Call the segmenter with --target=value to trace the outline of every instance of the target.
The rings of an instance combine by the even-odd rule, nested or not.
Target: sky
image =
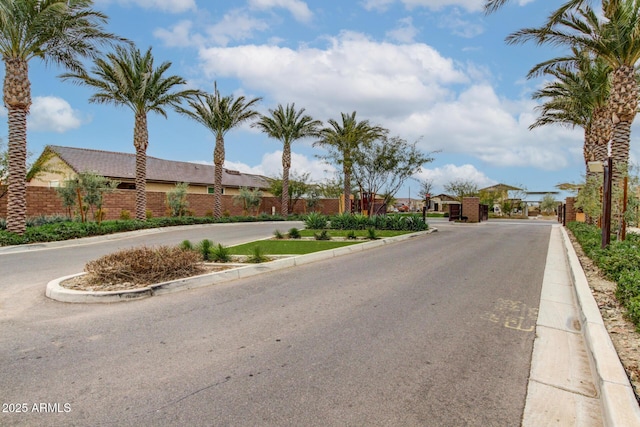
[[[436,152],[430,162],[396,194],[396,198],[417,197],[421,180],[431,180],[434,194],[443,193],[445,184],[457,179],[472,180],[479,188],[502,183],[534,191],[554,191],[559,183],[582,181],[584,172],[582,153],[583,131],[555,125],[529,130],[538,113],[530,95],[544,83],[544,79],[526,80],[527,71],[536,64],[564,53],[559,48],[505,44],[505,36],[522,28],[542,25],[559,0],[511,0],[508,5],[488,17],[482,11],[483,0],[94,0],[94,7],[109,17],[106,29],[133,41],[142,52],[151,47],[156,63],[172,62],[167,74],[185,77],[188,86],[212,93],[215,82],[221,94],[263,99],[257,104],[260,114],[291,102],[317,120],[340,119],[342,113],[357,112],[356,118],[389,128],[390,134],[416,143],[424,153]],[[133,153],[133,112],[126,107],[88,103],[92,90],[57,78],[67,70],[33,59],[29,69],[33,102],[28,120],[28,149],[34,160],[47,144]],[[215,136],[201,124],[169,110],[167,118],[150,113],[148,156],[181,161],[212,163]],[[281,175],[282,143],[247,125],[229,131],[225,136],[226,168],[270,176]],[[296,141],[292,147],[292,174],[309,173],[314,181],[335,177],[336,168],[320,159],[325,152],[310,140]],[[632,127],[631,160],[638,159],[638,125]],[[0,138],[7,144],[6,110],[1,109]]]

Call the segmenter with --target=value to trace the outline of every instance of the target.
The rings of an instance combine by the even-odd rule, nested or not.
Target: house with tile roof
[[[100,150],[49,145],[44,150],[40,157],[43,162],[45,172],[40,173],[29,182],[29,186],[56,187],[79,173],[90,171],[119,182],[118,189],[135,189],[135,154]],[[166,192],[174,189],[177,183],[188,183],[187,192],[195,194],[213,194],[215,166],[203,164],[168,160],[147,156],[147,191]],[[224,195],[238,195],[240,188],[261,189],[265,196],[272,196],[269,192],[269,178],[259,175],[242,173],[224,168],[222,182]]]

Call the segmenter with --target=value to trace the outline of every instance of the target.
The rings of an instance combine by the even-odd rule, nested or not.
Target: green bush
[[[315,229],[320,230],[326,228],[327,224],[327,217],[321,214],[313,212],[306,216],[305,221],[305,225],[307,229]]]
[[[230,249],[226,247],[221,244],[218,244],[212,248],[211,247],[210,254],[211,260],[215,262],[225,263],[231,261]]]
[[[601,249],[601,232],[596,226],[583,223],[572,222],[566,225],[572,232],[585,253],[601,270],[607,278],[617,283],[616,296],[625,307],[629,318],[633,321],[636,327],[640,328],[640,237],[635,235],[628,235],[627,240],[623,241],[613,240],[605,249]]]
[[[377,240],[378,238],[377,234],[376,236],[376,232],[375,228],[372,227],[367,229],[368,233],[368,234],[367,238],[371,240]]]
[[[203,240],[199,242],[196,246],[196,250],[201,256],[204,261],[210,261],[211,259],[211,250],[214,245],[214,244],[211,240],[207,239],[203,239]]]
[[[281,231],[276,229],[274,232],[274,237],[279,240],[284,239],[284,237],[285,237]]]
[[[288,231],[288,237],[292,239],[298,239],[301,237],[300,232],[296,227],[292,228]]]
[[[257,245],[257,246],[253,247],[251,255],[248,256],[247,261],[247,262],[252,263],[261,263],[265,262],[270,261],[270,257],[269,259],[266,255],[265,256],[261,247]]]
[[[314,233],[314,236],[315,240],[331,240],[331,236],[328,233],[326,229],[322,230],[321,229],[320,233]]]

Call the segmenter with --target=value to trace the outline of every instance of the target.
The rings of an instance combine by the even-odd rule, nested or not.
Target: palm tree
[[[328,149],[329,153],[326,159],[330,159],[342,166],[344,183],[344,200],[345,212],[351,212],[351,178],[353,163],[353,154],[360,144],[366,143],[386,135],[389,131],[381,127],[371,125],[368,120],[357,121],[355,111],[350,114],[341,113],[342,122],[340,123],[333,119],[328,120],[329,125],[321,130],[320,140],[315,142],[314,146],[322,146]]]
[[[282,166],[283,164],[281,213],[285,218],[289,213],[289,172],[291,165],[291,144],[296,140],[309,137],[317,137],[321,135],[319,129],[322,124],[320,120],[314,120],[310,115],[304,115],[305,108],[296,111],[295,104],[288,104],[284,108],[280,103],[276,109],[269,109],[270,116],[262,115],[258,121],[252,125],[258,128],[272,138],[280,140],[283,144]]]
[[[176,75],[164,76],[172,62],[164,62],[155,69],[151,47],[143,54],[134,45],[127,48],[118,47],[104,58],[97,58],[91,70],[92,75],[83,70],[71,73],[66,73],[61,76],[64,80],[71,80],[75,83],[93,88],[97,91],[89,98],[89,102],[129,107],[134,113],[135,118],[133,142],[136,152],[135,186],[136,190],[136,219],[146,221],[146,152],[149,142],[147,116],[148,112],[155,112],[167,118],[166,107],[176,109],[183,100],[187,100],[200,92],[191,89],[177,90],[176,87],[186,84],[185,79]]]
[[[563,46],[574,46],[590,52],[605,61],[613,71],[609,101],[613,123],[612,155],[614,162],[614,181],[618,183],[628,164],[631,124],[636,115],[638,103],[638,82],[636,78],[635,64],[640,60],[640,2],[633,0],[613,0],[606,4],[605,12],[607,19],[602,21],[594,10],[587,6],[567,12],[556,22],[549,27],[523,29],[509,36],[507,42],[516,43],[532,40],[539,44],[546,43]]]
[[[98,53],[98,46],[123,39],[104,31],[103,27],[107,21],[106,15],[92,9],[92,2],[88,0],[31,0],[9,1],[0,1],[0,52],[5,64],[4,93],[4,104],[8,111],[8,126],[9,136],[8,147],[9,169],[8,179],[7,230],[22,235],[26,229],[26,183],[27,129],[26,120],[31,104],[31,86],[28,73],[28,62],[36,57],[47,63],[54,63],[72,70],[82,69],[79,58],[95,58]]]
[[[509,2],[511,0],[485,0],[484,7],[485,14],[489,14],[495,12]],[[552,18],[556,16],[565,12],[566,10],[579,7],[591,0],[569,0],[560,7],[552,16]]]
[[[607,155],[607,144],[612,134],[612,124],[609,113],[608,98],[610,90],[610,66],[598,57],[594,58],[587,52],[572,48],[572,55],[549,60],[535,66],[529,73],[529,77],[535,77],[541,74],[552,76],[555,80],[545,84],[543,88],[534,92],[532,98],[538,100],[547,99],[545,103],[536,108],[540,113],[538,119],[531,125],[529,129],[550,124],[559,124],[571,127],[584,127],[585,135],[583,151],[586,166],[589,161],[604,160]],[[587,177],[592,174],[586,167]]]
[[[200,94],[196,100],[190,100],[188,104],[191,109],[179,108],[178,111],[197,121],[214,133],[216,140],[213,157],[215,167],[214,186],[214,218],[220,218],[222,214],[222,178],[225,156],[224,137],[228,131],[259,115],[257,111],[251,109],[263,98],[254,98],[248,101],[242,96],[236,98],[232,95],[222,97],[215,83],[213,94]]]

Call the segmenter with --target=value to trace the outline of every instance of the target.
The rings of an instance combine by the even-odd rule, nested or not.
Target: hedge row
[[[628,234],[625,241],[613,240],[605,249],[601,249],[601,231],[595,226],[577,222],[572,222],[567,225],[578,241],[586,255],[600,268],[608,279],[617,283],[616,297],[626,309],[629,318],[635,325],[640,332],[640,236],[633,234]]]
[[[51,218],[50,223],[45,219],[30,222],[40,225],[28,225],[25,233],[20,235],[0,229],[0,246],[16,245],[40,242],[60,241],[85,237],[104,235],[135,230],[173,226],[218,223],[250,222],[267,221],[284,221],[282,216],[260,215],[258,216],[235,216],[216,219],[212,217],[190,217],[192,216],[152,218],[145,221],[133,220],[114,220],[104,221],[99,224],[95,222],[80,222],[68,220],[61,222],[59,218]]]

